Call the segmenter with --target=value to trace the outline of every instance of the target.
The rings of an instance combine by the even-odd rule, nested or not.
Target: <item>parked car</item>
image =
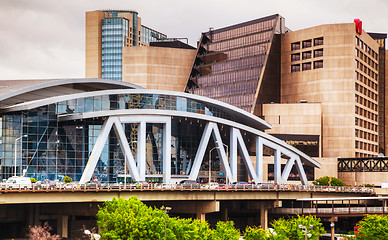
[[[250,183],[246,182],[236,182],[232,184],[232,188],[235,189],[250,189],[254,188],[254,185]]]
[[[208,183],[204,184],[206,185],[201,185],[201,189],[219,189],[219,184],[216,182],[212,182]]]
[[[276,186],[272,183],[257,183],[256,186],[256,188],[261,189],[274,189],[275,187]]]
[[[32,187],[31,179],[27,177],[24,177],[14,176],[7,179],[7,181],[5,183],[6,188],[9,189],[31,189]]]
[[[219,189],[232,189],[232,185],[230,184],[220,184],[219,187]]]
[[[199,183],[194,180],[184,180],[179,183],[178,188],[185,189],[199,189],[200,187],[200,183]]]
[[[177,185],[175,184],[167,183],[163,183],[158,185],[154,188],[159,189],[175,189]]]

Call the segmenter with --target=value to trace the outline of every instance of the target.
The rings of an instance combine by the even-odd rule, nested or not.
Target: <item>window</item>
[[[291,72],[299,72],[300,70],[300,64],[293,64],[295,65],[291,65]]]
[[[309,63],[303,63],[302,65],[302,69],[303,71],[307,70],[311,70],[311,62],[307,62]]]
[[[291,44],[291,48],[292,52],[294,50],[299,50],[300,48],[300,42],[295,42]]]
[[[296,54],[291,54],[291,61],[299,61],[300,59],[300,53],[294,53]]]
[[[319,60],[321,61],[314,61],[314,69],[324,68],[323,67],[323,60]]]
[[[312,40],[310,39],[311,40],[306,40],[302,42],[302,48],[308,48],[312,46]]]
[[[323,45],[323,37],[319,37],[321,38],[315,38],[314,41],[314,46],[318,46]]]
[[[318,50],[314,50],[314,57],[322,57],[323,55],[323,49],[316,49]]]
[[[302,55],[302,59],[310,59],[312,55],[312,52],[310,51],[306,51],[308,52],[303,52]]]

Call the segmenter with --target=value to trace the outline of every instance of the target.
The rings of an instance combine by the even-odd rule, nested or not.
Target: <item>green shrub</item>
[[[267,231],[260,227],[253,226],[253,227],[248,226],[245,230],[244,239],[247,240],[264,240],[268,239],[267,232]]]
[[[67,176],[64,177],[64,182],[67,183],[71,183],[72,182],[72,178],[71,178]]]
[[[324,177],[319,178],[314,181],[313,182],[314,185],[329,186],[344,186],[345,184],[339,179],[335,177],[324,176]]]

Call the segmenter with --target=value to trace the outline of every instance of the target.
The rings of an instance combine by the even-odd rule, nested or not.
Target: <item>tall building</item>
[[[97,11],[86,12],[86,78],[100,78],[118,80],[122,80],[122,47],[145,46],[151,42],[160,39],[166,38],[166,35],[145,26],[141,26],[141,19],[136,11],[122,10],[97,10]]]
[[[186,91],[191,93],[210,97],[230,104],[241,108],[257,115],[261,115],[260,103],[273,102],[280,102],[280,90],[280,35],[288,30],[284,25],[284,18],[279,15],[278,14],[223,28],[209,31],[202,34],[198,47],[198,51],[188,84]]]
[[[331,24],[317,26],[296,31],[290,31],[284,24],[284,18],[278,15],[274,15],[203,33],[198,47],[196,59],[187,86],[186,91],[220,100],[241,108],[263,118],[273,126],[266,132],[276,136],[310,155],[318,158],[323,167],[322,175],[337,175],[337,158],[359,158],[376,157],[380,153],[387,154],[387,134],[385,94],[386,83],[385,72],[385,44],[386,34],[368,33],[362,30],[359,23]]]

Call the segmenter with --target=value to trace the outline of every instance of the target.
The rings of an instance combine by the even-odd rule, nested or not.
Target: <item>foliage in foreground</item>
[[[335,177],[324,176],[324,177],[319,178],[314,181],[313,182],[314,185],[327,186],[345,186],[345,185],[342,180],[339,179]],[[331,182],[330,180],[331,177]]]
[[[165,215],[164,211],[157,208],[148,207],[134,196],[127,200],[120,198],[105,202],[104,206],[100,208],[97,214],[97,223],[101,230],[100,232],[102,239],[127,239],[131,240],[150,239],[164,239],[165,233],[168,240],[238,240],[240,237],[240,231],[236,229],[232,221],[225,222],[221,221],[218,222],[215,229],[210,228],[208,222],[195,219],[173,218]],[[315,239],[325,232],[319,218],[312,216],[299,216],[287,220],[283,219],[274,220],[272,223],[273,229],[265,230],[259,227],[246,227],[244,239],[249,240],[291,240],[304,239],[305,233],[298,225],[308,226],[307,234],[311,234],[311,239]],[[309,229],[310,224],[314,226],[314,229]],[[166,219],[166,233],[165,230],[165,217]]]
[[[64,178],[64,182],[67,183],[71,183],[72,182],[72,178],[68,176],[65,176]]]
[[[29,232],[27,235],[27,237],[31,240],[58,240],[60,239],[59,235],[51,235],[50,231],[52,230],[52,229],[47,222],[45,222],[43,227],[41,226],[34,226],[29,228]]]
[[[299,215],[295,218],[291,218],[287,220],[282,218],[275,220],[271,223],[273,227],[276,234],[276,238],[274,239],[295,240],[299,239],[301,240],[305,239],[305,232],[309,237],[311,239],[315,239],[322,234],[325,233],[324,227],[322,225],[319,218],[312,216],[299,216]],[[302,230],[299,226],[300,225],[307,227],[307,233],[306,230]],[[268,239],[273,239],[272,237]],[[309,228],[312,226],[312,229]]]
[[[165,230],[165,212],[156,208],[148,207],[134,196],[127,200],[120,198],[105,202],[104,206],[100,208],[97,214],[97,223],[101,230],[100,232],[102,239],[127,239],[131,240],[146,239],[164,239],[165,234],[169,240],[227,240],[238,240],[240,236],[239,230],[235,229],[233,222],[219,222],[215,230],[210,229],[209,225],[206,221],[178,218],[172,218],[166,215],[166,233]]]
[[[357,240],[371,240],[384,239],[388,239],[388,216],[380,215],[366,215],[361,221],[357,223],[357,226],[359,226],[359,233],[355,235]]]

